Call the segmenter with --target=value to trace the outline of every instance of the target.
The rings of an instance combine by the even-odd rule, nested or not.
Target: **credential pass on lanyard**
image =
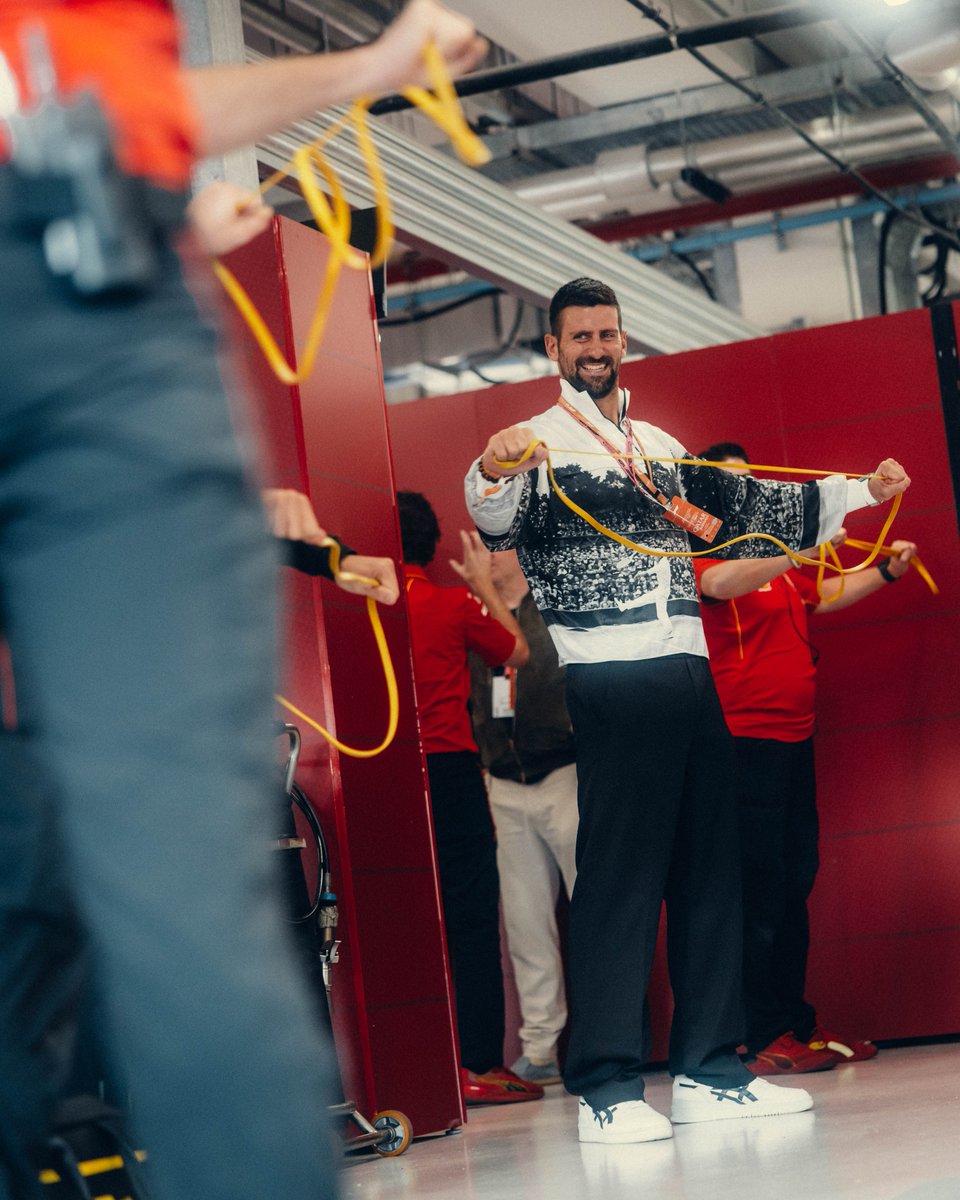
[[[627,419],[626,444],[624,453],[619,452],[608,439],[561,394],[559,398],[559,405],[581,425],[614,459],[627,477],[661,507],[665,519],[705,542],[712,543],[721,527],[722,521],[677,495],[669,500],[652,479],[652,469],[649,476],[640,469],[634,456],[635,439],[631,421]],[[640,454],[645,458],[643,447],[636,441]]]

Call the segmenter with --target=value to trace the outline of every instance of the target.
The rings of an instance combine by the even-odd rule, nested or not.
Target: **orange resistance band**
[[[287,385],[297,384],[309,377],[314,368],[332,306],[341,269],[368,270],[367,257],[350,245],[351,211],[339,178],[321,150],[350,123],[374,192],[377,215],[377,237],[368,265],[374,267],[385,261],[393,240],[394,228],[386,180],[368,124],[368,109],[373,100],[364,98],[353,105],[348,116],[337,121],[319,138],[297,150],[288,164],[260,184],[260,195],[289,175],[296,174],[302,192],[318,228],[327,236],[330,249],[318,299],[302,351],[296,355],[299,366],[290,365],[249,295],[232,272],[217,259],[212,263],[214,272],[239,311],[276,376]],[[431,43],[424,48],[424,59],[433,87],[433,93],[418,87],[405,88],[403,94],[447,134],[462,160],[475,167],[489,161],[489,151],[468,127],[438,47]],[[330,200],[318,184],[317,174],[325,180]]]
[[[900,507],[901,495],[896,496],[876,542],[868,547],[870,552],[862,562],[851,568],[844,568],[836,563],[827,563],[824,555],[817,559],[809,558],[792,549],[773,535],[760,532],[744,534],[702,551],[672,551],[656,550],[632,541],[609,529],[568,497],[557,484],[553,471],[551,453],[597,454],[602,457],[625,457],[604,452],[572,451],[548,447],[541,441],[533,441],[517,460],[494,460],[494,466],[501,468],[513,468],[528,460],[537,446],[543,445],[547,452],[546,463],[549,479],[554,492],[563,503],[600,533],[634,551],[656,557],[690,558],[715,555],[717,551],[751,539],[770,541],[795,562],[817,567],[821,574],[828,566],[842,575],[858,573],[868,568],[881,551],[886,537]],[[819,475],[841,474],[849,478],[863,478],[860,474],[849,472],[832,472],[824,470],[745,464],[750,470]],[[721,467],[729,464],[693,458],[679,459],[644,456],[647,462],[699,465]]]
[[[378,648],[388,694],[389,713],[387,730],[381,743],[373,749],[361,749],[348,746],[281,694],[275,694],[276,701],[294,715],[319,733],[332,745],[345,755],[356,758],[371,758],[380,754],[392,743],[397,729],[399,712],[399,701],[396,677],[376,603],[369,595],[366,599],[368,613]],[[360,583],[373,587],[379,586],[379,580],[339,570],[340,548],[338,543],[331,538],[326,538],[319,544],[330,549],[330,565],[335,581]]]

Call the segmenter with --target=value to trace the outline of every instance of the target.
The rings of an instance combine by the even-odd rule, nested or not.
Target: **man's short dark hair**
[[[620,306],[615,293],[612,288],[598,280],[582,276],[561,286],[551,300],[549,311],[549,320],[552,334],[556,337],[560,337],[560,315],[567,307],[586,307],[607,306],[614,307],[617,312],[618,329],[622,329],[622,316]]]
[[[750,462],[744,447],[734,443],[716,443],[703,451],[696,457],[704,460],[718,462],[737,457],[745,462]]]
[[[399,519],[404,562],[424,567],[432,561],[441,535],[440,527],[433,509],[425,497],[421,493],[401,491],[397,493]]]

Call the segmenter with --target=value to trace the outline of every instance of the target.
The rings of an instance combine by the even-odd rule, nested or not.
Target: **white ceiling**
[[[898,184],[908,162],[918,183],[932,156],[939,156],[933,178],[943,178],[943,156],[960,137],[960,111],[948,93],[933,99],[941,128],[909,106],[904,90],[836,18],[848,18],[880,48],[891,25],[907,28],[930,13],[957,12],[960,0],[911,0],[894,9],[882,0],[824,0],[822,23],[704,48],[707,60],[769,99],[765,109],[683,51],[471,97],[464,107],[493,150],[493,161],[471,178],[424,148],[438,139],[409,113],[397,113],[376,122],[391,169],[401,242],[424,255],[426,271],[436,271],[435,257],[538,305],[559,279],[584,272],[574,247],[588,258],[602,254],[608,275],[621,268],[637,291],[635,328],[658,329],[651,348],[678,349],[691,332],[696,345],[750,334],[748,330],[712,326],[736,318],[699,294],[670,293],[671,271],[696,274],[705,293],[715,294],[685,246],[683,232],[731,222],[731,213],[703,199],[718,183],[728,187],[743,214],[773,185],[802,191],[804,183],[845,177],[785,127],[778,108],[856,166],[894,168]],[[490,64],[529,62],[662,33],[627,0],[447,0],[472,18],[494,46]],[[402,0],[241,0],[249,54],[272,54],[341,47],[371,38]],[[649,0],[681,29],[789,7],[813,8],[796,0]],[[612,218],[621,249],[616,250],[566,223]],[[622,233],[623,219],[654,213],[657,233]],[[654,274],[637,258],[667,246],[672,257]],[[268,147],[262,164],[270,166],[290,152],[290,140]],[[341,172],[353,169],[351,145],[333,145]],[[358,171],[354,203],[370,204]],[[547,192],[564,200],[544,216]],[[701,170],[700,180],[680,180],[692,166]],[[896,137],[878,129],[895,121]],[[642,309],[650,297],[656,313]]]
[[[549,56],[583,50],[660,33],[656,25],[645,18],[625,0],[517,0],[513,4],[498,0],[454,0],[454,6],[470,17],[487,37],[514,54],[520,61],[531,61]],[[559,81],[564,88],[595,107],[600,107],[715,81],[710,72],[681,51],[661,57],[569,75]],[[674,5],[678,20],[685,24],[715,21],[719,15],[705,4],[681,2]],[[712,52],[720,65],[729,70],[743,69],[743,62],[720,47]]]

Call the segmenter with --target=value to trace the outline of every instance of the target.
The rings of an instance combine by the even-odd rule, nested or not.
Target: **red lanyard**
[[[627,417],[626,447],[624,452],[619,451],[608,439],[561,394],[559,401],[560,406],[580,424],[614,459],[620,468],[636,486],[645,491],[665,509],[669,504],[668,499],[653,481],[650,465],[646,463],[650,475],[645,474],[637,465],[636,460],[633,456],[635,441],[632,424]],[[637,439],[636,443],[645,462],[647,457],[642,446]]]
[[[635,441],[631,422],[627,417],[626,452],[619,452],[608,439],[561,394],[559,404],[583,428],[591,434],[636,486],[642,490],[663,509],[663,517],[672,524],[708,543],[713,543],[722,521],[677,495],[669,500],[654,482],[652,478],[652,470],[640,442],[636,443],[651,475],[645,474],[637,465],[633,453]]]

